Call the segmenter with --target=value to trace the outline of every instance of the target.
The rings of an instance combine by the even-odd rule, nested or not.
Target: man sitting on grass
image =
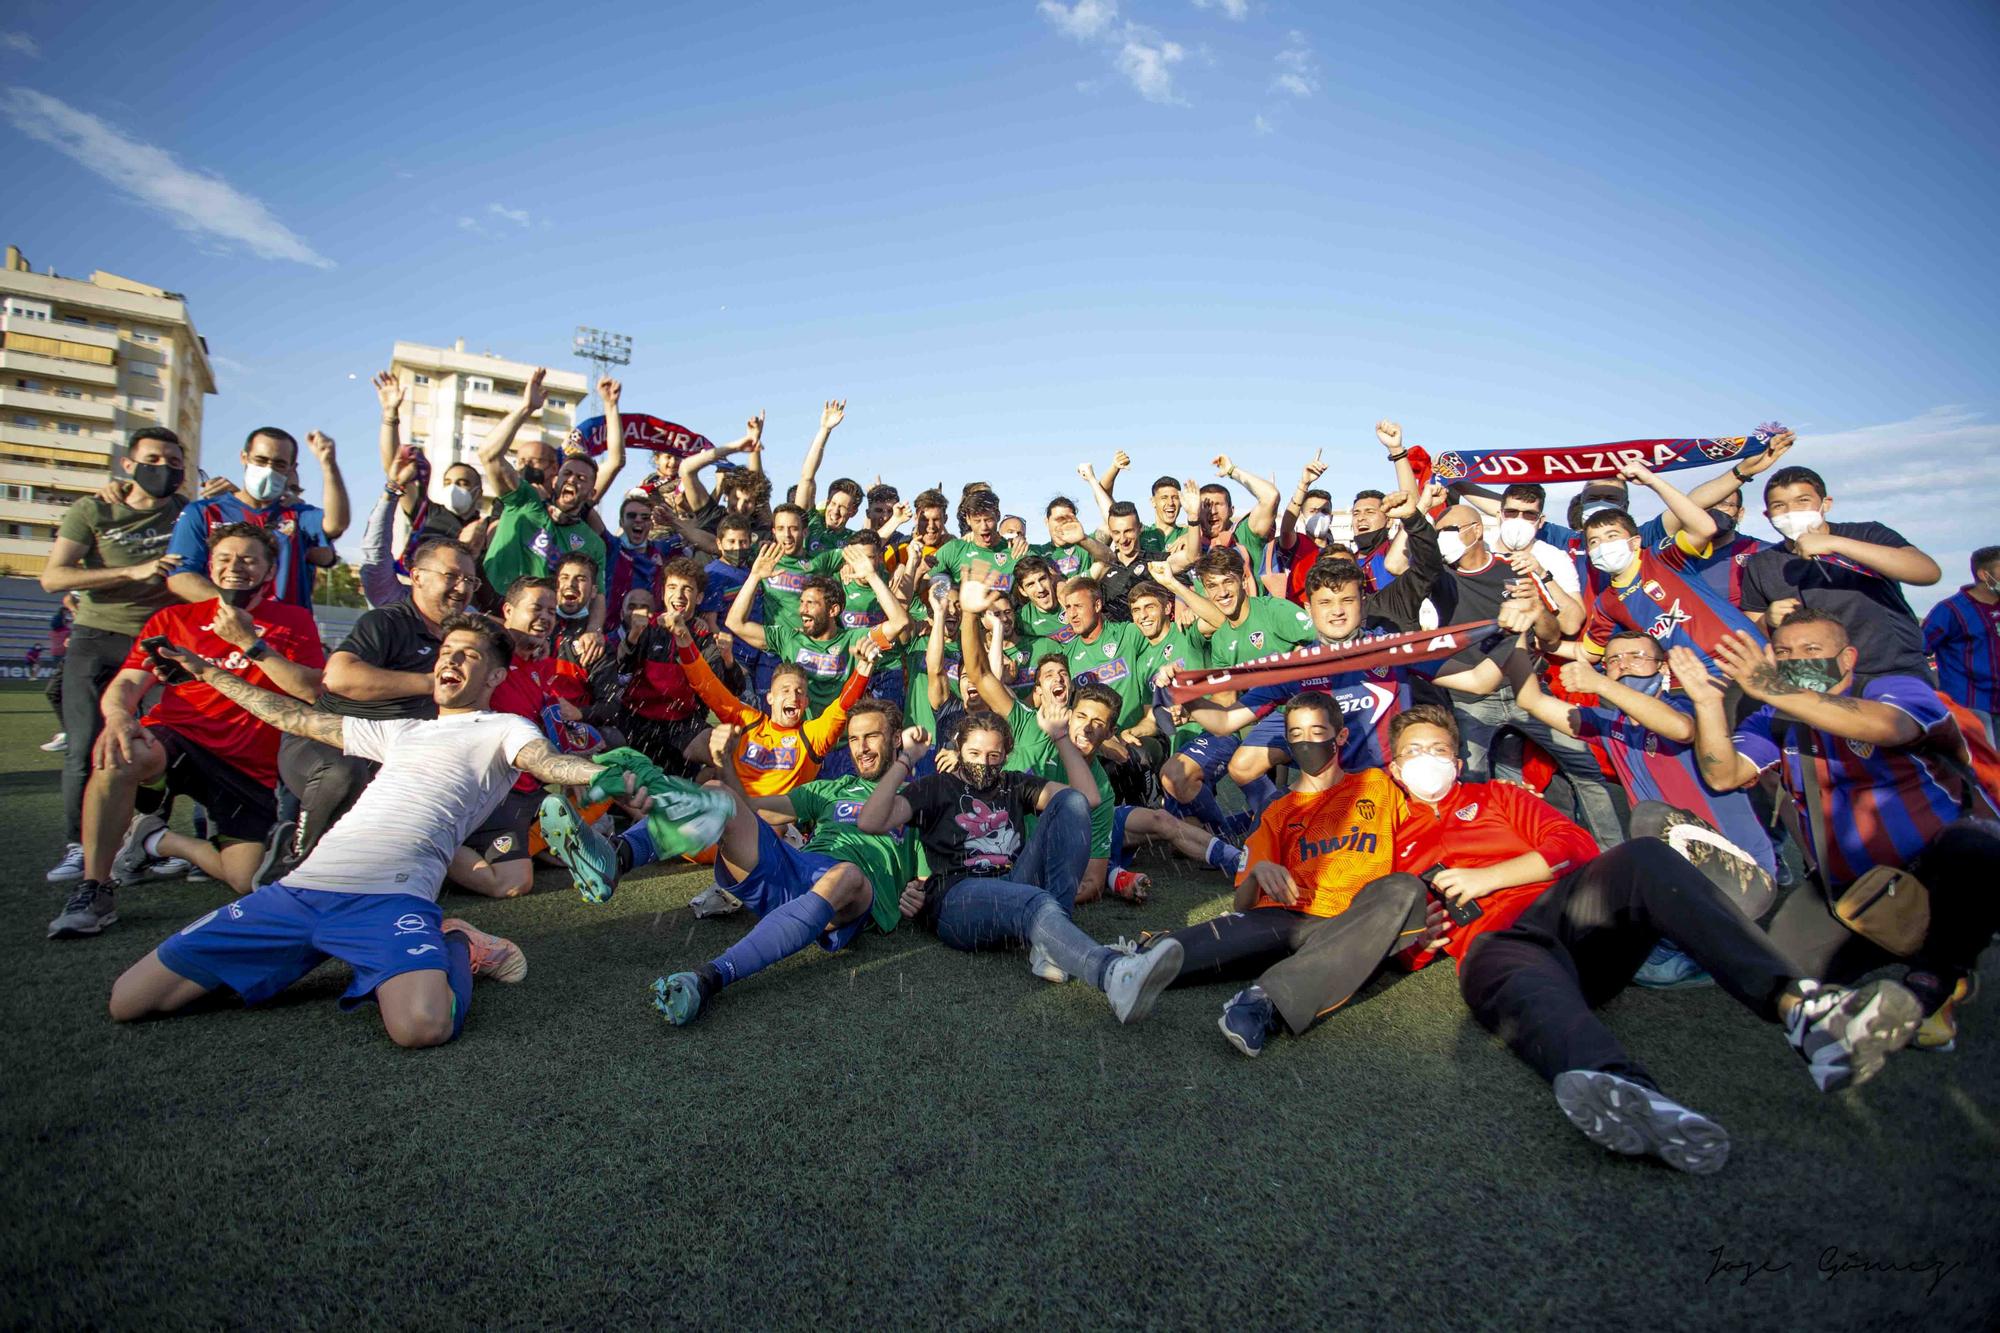
[[[442,916],[435,901],[452,855],[501,802],[520,771],[552,784],[594,784],[608,769],[590,760],[559,754],[525,718],[489,711],[492,692],[507,676],[513,649],[507,632],[485,616],[460,614],[446,620],[433,674],[434,720],[345,718],[260,688],[183,648],[168,646],[160,654],[269,725],[381,763],[381,769],[348,811],[289,875],[191,923],[117,978],[110,999],[110,1015],[121,1022],[178,1010],[218,987],[229,987],[250,1005],[269,999],[331,957],[350,963],[355,976],[341,1003],[349,1009],[373,997],[392,1040],[404,1047],[436,1046],[456,1037],[466,1019],[475,974],[516,983],[526,976],[526,957],[514,943]],[[665,818],[655,816],[656,835],[670,823],[688,849],[712,843],[730,808],[719,793],[666,779],[659,792],[634,792],[633,808],[644,812],[664,792]]]

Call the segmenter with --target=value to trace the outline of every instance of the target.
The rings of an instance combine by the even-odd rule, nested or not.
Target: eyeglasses
[[[482,582],[477,575],[466,575],[433,567],[425,567],[414,572],[429,574],[438,578],[449,586],[463,586],[469,590],[478,588]]]
[[[1537,520],[1541,517],[1540,510],[1502,506],[1500,513],[1503,518]]]
[[[1603,660],[1606,664],[1619,663],[1631,663],[1641,665],[1658,665],[1662,660],[1653,654],[1642,652],[1627,652],[1629,653],[1606,654]]]
[[[1450,760],[1455,759],[1456,755],[1452,746],[1441,744],[1410,746],[1397,751],[1395,757],[1401,761],[1419,757],[1432,757]]]

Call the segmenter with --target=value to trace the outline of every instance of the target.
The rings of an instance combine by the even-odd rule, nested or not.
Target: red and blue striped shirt
[[[1687,647],[1713,669],[1711,650],[1726,634],[1739,629],[1757,633],[1753,623],[1710,584],[1687,570],[1687,555],[1675,545],[1662,550],[1642,548],[1630,580],[1602,587],[1597,593],[1583,634],[1589,648],[1600,654],[1612,635],[1621,630],[1645,632],[1658,642],[1662,651],[1675,646]]]
[[[1936,605],[1923,620],[1925,650],[1933,657],[1943,691],[1959,703],[1989,715],[2000,713],[2000,603],[1990,604],[1977,600],[1970,585]]]
[[[1962,784],[1947,756],[1964,754],[1964,740],[1937,689],[1919,677],[1888,674],[1871,680],[1859,692],[1863,699],[1890,705],[1908,714],[1920,727],[1920,735],[1907,746],[1891,747],[1840,738],[1801,724],[1779,722],[1769,704],[1744,719],[1734,734],[1735,749],[1762,771],[1778,764],[1809,841],[1813,839],[1807,805],[1801,741],[1809,737],[1823,795],[1823,816],[1832,846],[1812,849],[1826,886],[1838,891],[1875,865],[1907,866],[1936,834],[1960,817]]]

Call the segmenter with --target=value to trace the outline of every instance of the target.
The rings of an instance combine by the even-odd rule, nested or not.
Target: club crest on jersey
[[[1265,641],[1265,635],[1263,631],[1259,630],[1257,631],[1252,631],[1249,636],[1249,643],[1254,648],[1263,648]]]
[[[1371,799],[1364,798],[1357,801],[1355,805],[1355,811],[1358,817],[1365,821],[1372,821],[1376,818],[1377,810],[1375,802]]]
[[[290,518],[284,518],[276,526],[277,535],[288,537],[295,535],[297,528],[295,520]]]
[[[489,849],[493,854],[504,855],[513,849],[515,841],[513,834],[509,833],[503,833],[492,840]]]
[[[1460,808],[1454,812],[1454,816],[1461,821],[1470,822],[1478,816],[1480,805],[1476,802],[1467,806]]]
[[[1102,646],[1103,656],[1108,659],[1116,656],[1118,648],[1116,644],[1111,642],[1107,642]]]
[[[1876,746],[1872,743],[1848,738],[1845,742],[1848,749],[1859,758],[1866,760],[1872,758],[1876,750]]]

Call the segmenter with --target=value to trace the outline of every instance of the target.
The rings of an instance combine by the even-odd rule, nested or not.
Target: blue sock
[[[1264,811],[1280,794],[1277,785],[1268,775],[1264,775],[1241,787],[1248,809],[1260,820]]]
[[[1206,850],[1205,857],[1207,864],[1233,877],[1240,873],[1245,857],[1243,850],[1224,841],[1218,837],[1212,837]]]
[[[469,1012],[473,986],[469,944],[466,938],[455,931],[444,932],[447,977],[453,996],[452,1023],[452,1038],[456,1038],[462,1030]]]
[[[642,819],[636,822],[620,836],[630,851],[631,857],[630,865],[620,869],[629,869],[651,864],[658,860],[658,854],[647,821]]]
[[[818,894],[808,892],[763,916],[746,936],[715,959],[712,964],[724,985],[748,976],[811,945],[831,923],[835,914],[833,906]]]
[[[1183,803],[1172,797],[1166,798],[1166,809],[1178,816],[1188,816],[1211,828],[1221,827],[1228,818],[1220,807],[1212,787],[1204,785],[1194,801]]]

